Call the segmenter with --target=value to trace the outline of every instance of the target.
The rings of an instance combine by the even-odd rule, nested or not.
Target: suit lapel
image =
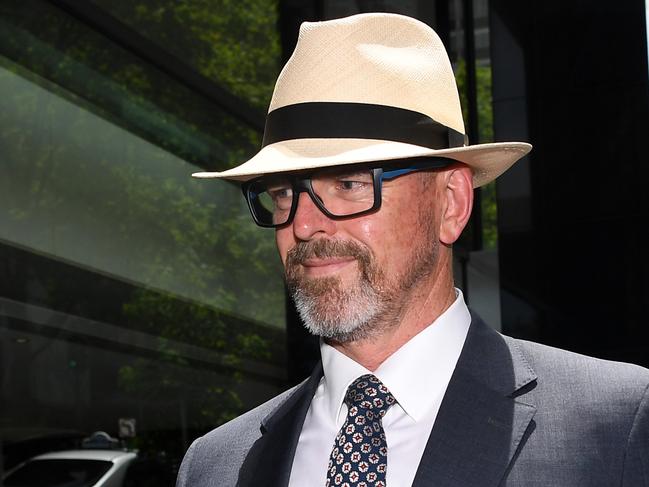
[[[437,487],[497,486],[504,475],[536,410],[535,405],[523,402],[525,387],[534,388],[536,376],[513,342],[508,343],[505,338],[488,327],[478,318],[474,317],[468,336],[454,373],[448,387],[412,486],[417,487],[433,485]]]
[[[254,443],[242,465],[237,487],[260,487],[264,486],[283,487],[288,485],[294,455],[303,423],[309,408],[311,401],[322,375],[322,367],[319,363],[311,375],[304,383],[300,385],[290,397],[262,421],[261,428],[262,436]]]

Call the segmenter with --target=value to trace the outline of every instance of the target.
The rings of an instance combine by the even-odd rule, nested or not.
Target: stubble
[[[403,270],[390,279],[380,267],[370,248],[356,241],[346,240],[320,239],[299,243],[288,252],[286,262],[286,279],[289,290],[306,328],[313,334],[340,343],[371,339],[398,325],[408,301],[408,295],[416,284],[430,274],[437,260],[439,244],[434,230],[432,215],[420,209],[419,226],[413,237],[413,244]],[[306,259],[313,258],[351,257],[356,261],[358,269],[357,276],[352,282],[344,282],[340,277],[327,277],[309,278],[304,275],[302,264]]]

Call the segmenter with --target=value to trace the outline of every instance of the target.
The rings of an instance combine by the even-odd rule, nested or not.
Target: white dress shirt
[[[385,414],[383,422],[388,448],[388,457],[386,482],[388,487],[402,487],[411,486],[447,387],[465,341],[471,318],[460,290],[456,290],[457,297],[453,304],[429,326],[411,339],[392,355],[373,372],[398,400]],[[313,398],[302,429],[293,462],[289,487],[325,486],[327,466],[335,438],[346,419],[347,409],[344,399],[348,386],[358,377],[371,372],[350,358],[323,342],[320,346],[324,373]]]

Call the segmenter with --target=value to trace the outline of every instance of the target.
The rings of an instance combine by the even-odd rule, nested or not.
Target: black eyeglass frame
[[[387,161],[365,165],[354,164],[337,167],[319,168],[314,170],[289,173],[284,174],[291,186],[293,193],[290,211],[285,222],[278,224],[263,222],[257,212],[258,208],[253,201],[257,195],[251,188],[254,184],[273,176],[271,173],[242,183],[241,188],[254,221],[259,226],[266,228],[277,228],[290,225],[296,213],[299,200],[300,193],[306,192],[319,210],[329,218],[336,220],[342,220],[356,217],[380,210],[382,199],[382,182],[416,171],[431,169],[439,169],[448,167],[457,161],[441,157],[426,157],[422,158],[401,159],[393,162]],[[346,215],[336,215],[327,210],[319,196],[314,192],[311,177],[324,170],[338,169],[342,171],[359,168],[371,170],[373,179],[374,199],[373,205],[369,209]]]

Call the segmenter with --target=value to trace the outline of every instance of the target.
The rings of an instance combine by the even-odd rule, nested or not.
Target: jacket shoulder
[[[649,386],[649,369],[633,364],[600,359],[533,342],[504,336],[511,350],[518,350],[525,358],[538,375],[540,380],[550,380],[558,385],[576,385],[580,383],[598,389],[604,389],[629,388],[642,391]]]
[[[532,342],[504,337],[511,353],[521,354],[538,377],[526,390],[521,390],[517,399],[536,406],[536,413],[527,440],[527,446],[518,456],[517,465],[509,472],[509,479],[514,486],[519,479],[524,486],[532,467],[541,463],[556,465],[554,472],[572,479],[570,485],[596,485],[649,486],[649,370],[636,365],[599,359]],[[555,464],[557,457],[566,460],[560,466]]]
[[[180,468],[176,487],[199,487],[236,485],[240,467],[253,444],[261,437],[261,423],[263,419],[270,415],[296,392],[299,385],[286,391],[255,408],[220,426],[195,440],[187,451]]]

